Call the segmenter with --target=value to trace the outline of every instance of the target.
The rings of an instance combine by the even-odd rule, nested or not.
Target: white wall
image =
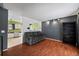
[[[21,13],[20,13],[17,11],[12,10],[8,10],[8,19],[13,18],[13,19],[22,20],[22,18]]]
[[[26,28],[30,25],[28,24],[36,23],[40,24],[41,27],[41,21],[39,21],[26,17],[22,17],[22,32],[25,33],[23,32],[28,32],[30,31]],[[37,31],[41,31],[41,28],[37,30]]]
[[[37,21],[37,20],[26,17],[22,16],[22,14],[18,12],[10,10],[8,12],[8,19],[12,18],[13,19],[17,19],[18,21],[22,21],[22,29],[21,27],[23,33],[24,32],[28,32],[29,30],[27,28],[29,24],[34,23],[39,23],[41,27],[41,21]],[[41,31],[41,29],[38,29],[38,31]]]

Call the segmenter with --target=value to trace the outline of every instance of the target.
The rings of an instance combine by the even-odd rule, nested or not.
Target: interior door
[[[67,22],[63,23],[63,40],[66,44],[67,43],[71,44],[76,45],[76,22]]]

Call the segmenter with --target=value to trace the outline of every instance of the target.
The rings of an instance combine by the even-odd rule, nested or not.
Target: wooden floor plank
[[[17,46],[10,48],[6,51],[4,52],[4,56],[78,56],[79,54],[79,49],[78,49],[75,47],[71,45],[60,42],[55,41],[51,40],[46,40],[48,39],[44,40],[34,45],[30,46],[27,44],[21,44]]]

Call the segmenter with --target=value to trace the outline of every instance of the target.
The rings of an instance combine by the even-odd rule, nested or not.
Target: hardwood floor
[[[6,51],[4,52],[4,56],[78,56],[79,54],[79,49],[76,48],[76,47],[66,44],[64,44],[64,43],[51,40],[46,40],[48,39],[44,40],[34,45],[30,46],[27,44],[21,44],[17,46],[10,48]]]

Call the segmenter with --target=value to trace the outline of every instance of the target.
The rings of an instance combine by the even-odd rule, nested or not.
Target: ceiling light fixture
[[[49,24],[49,21],[47,21],[46,24]]]

